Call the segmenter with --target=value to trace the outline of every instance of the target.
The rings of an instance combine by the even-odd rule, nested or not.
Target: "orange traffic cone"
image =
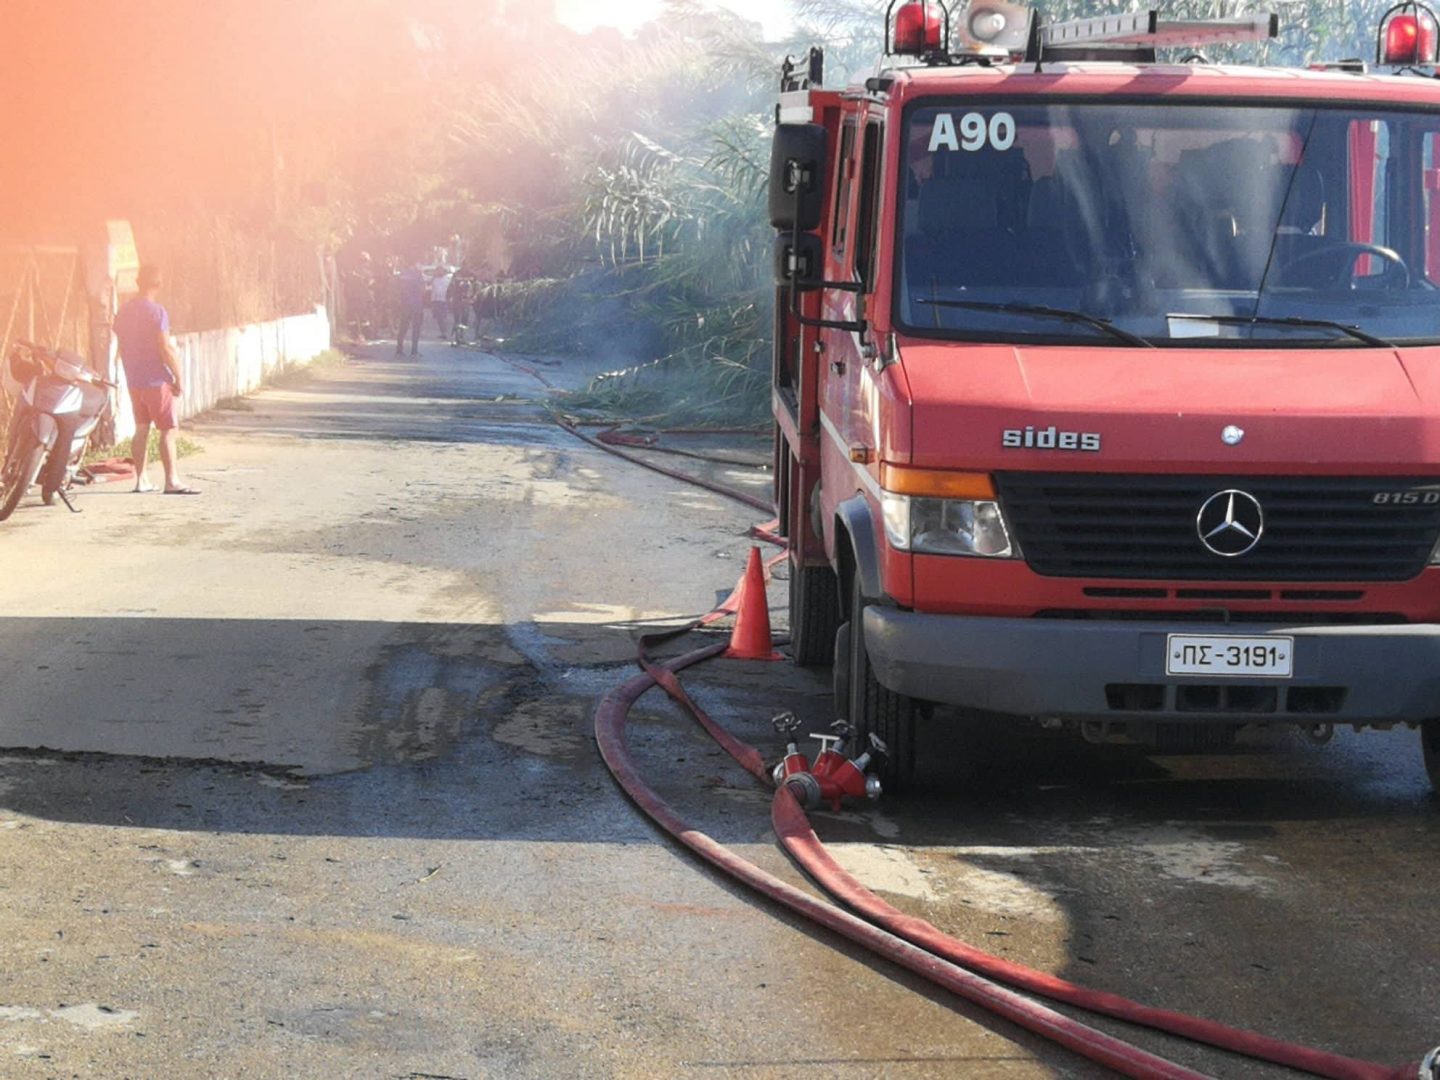
[[[765,578],[759,547],[752,547],[744,576],[738,590],[737,615],[729,646],[724,655],[729,658],[752,660],[782,660],[782,655],[773,650]]]

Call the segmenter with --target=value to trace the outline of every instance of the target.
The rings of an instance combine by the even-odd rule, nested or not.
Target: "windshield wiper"
[[[1110,321],[1081,312],[1040,305],[975,301],[965,301],[920,297],[915,297],[913,302],[943,307],[992,312],[998,312],[1045,317],[1076,324],[1086,325],[1105,333],[1120,341],[1135,347],[1154,348],[1153,343],[1113,325]]]
[[[1305,328],[1332,329],[1370,346],[1381,348],[1395,348],[1394,344],[1364,331],[1355,326],[1330,320],[1295,317],[1248,316],[1234,315],[1207,315],[1171,313],[1165,318],[1212,322],[1224,325],[1260,325]]]

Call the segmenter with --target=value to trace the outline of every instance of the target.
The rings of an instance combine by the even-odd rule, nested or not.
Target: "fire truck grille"
[[[1235,477],[1006,473],[996,475],[1000,499],[1014,535],[1031,569],[1046,576],[1128,579],[1336,582],[1411,580],[1423,569],[1440,539],[1440,497],[1421,492],[1418,504],[1377,504],[1376,497],[1437,484],[1436,478]],[[1250,551],[1229,557],[1214,553],[1203,543],[1197,522],[1208,499],[1230,490],[1249,494],[1263,510],[1263,533]],[[1233,549],[1247,542],[1239,535],[1227,537]],[[1209,513],[1225,520],[1223,502]]]

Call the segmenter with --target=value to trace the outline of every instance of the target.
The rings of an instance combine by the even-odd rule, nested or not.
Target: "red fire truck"
[[[1275,36],[1273,16],[1177,22],[1150,11],[1047,25],[1026,9],[986,0],[952,14],[937,2],[895,2],[887,14],[887,60],[876,75],[844,90],[823,89],[823,53],[786,65],[773,144],[770,213],[778,233],[774,393],[777,507],[792,548],[790,631],[799,663],[834,665],[837,707],[859,731],[887,742],[886,786],[903,786],[913,771],[916,723],[955,723],[955,710],[1179,750],[1224,746],[1245,725],[1293,725],[1322,740],[1338,726],[1419,728],[1430,779],[1440,788],[1440,118],[1436,18],[1424,5],[1402,4],[1384,16],[1374,64],[1351,60],[1301,70],[1211,63],[1202,51]]]

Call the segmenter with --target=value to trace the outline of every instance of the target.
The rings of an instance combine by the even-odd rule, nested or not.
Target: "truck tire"
[[[1432,718],[1422,722],[1420,732],[1425,767],[1433,790],[1440,795],[1440,718]]]
[[[863,613],[867,605],[857,576],[852,586],[849,628],[850,659],[848,676],[850,705],[848,719],[857,733],[854,746],[856,754],[868,747],[870,734],[875,734],[886,744],[888,751],[873,767],[880,779],[884,793],[900,794],[913,783],[917,702],[910,697],[890,690],[877,680],[869,661],[863,630]]]
[[[13,514],[21,499],[38,474],[44,459],[45,449],[29,432],[22,435],[7,459],[4,471],[0,478],[0,521],[4,521]]]
[[[796,664],[803,667],[824,666],[832,663],[837,629],[840,623],[838,577],[829,565],[798,566],[793,551],[790,559],[789,620],[792,653]]]

